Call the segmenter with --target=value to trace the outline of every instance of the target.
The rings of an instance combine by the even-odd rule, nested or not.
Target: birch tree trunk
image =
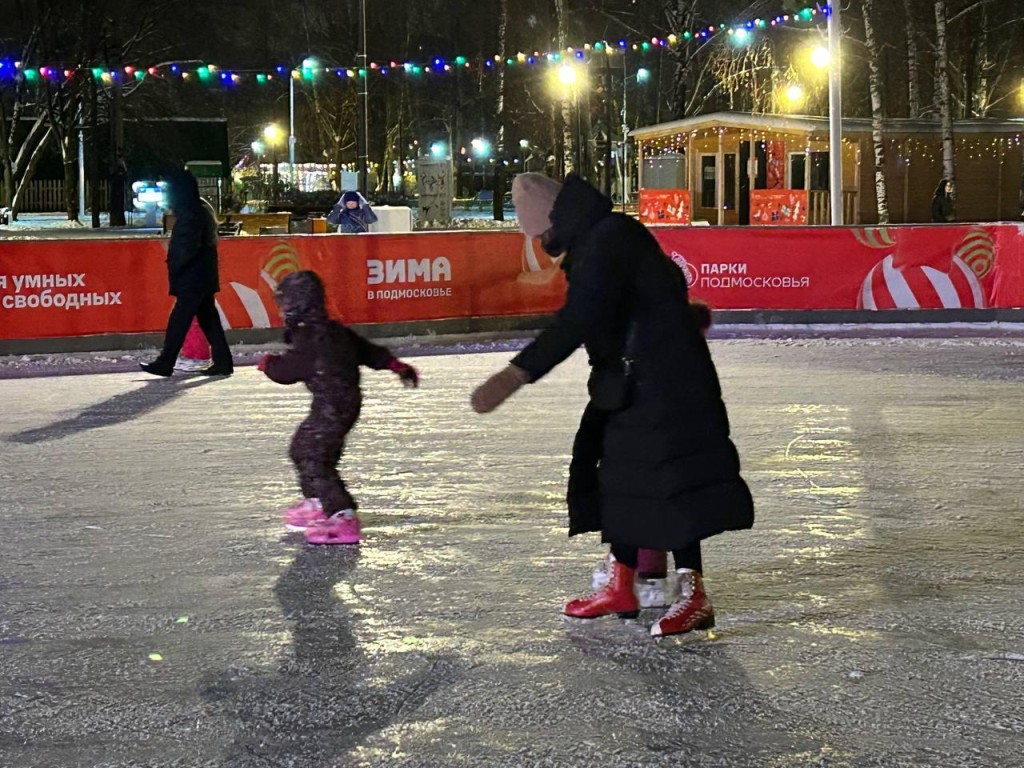
[[[505,166],[504,162],[506,154],[506,71],[504,66],[498,66],[498,87],[496,117],[497,121],[496,161],[494,182],[495,186],[492,204],[492,215],[495,221],[504,221],[504,198],[506,183]],[[506,59],[507,49],[508,0],[499,0],[498,38],[498,57],[503,63]]]
[[[871,142],[874,147],[875,157],[875,203],[878,208],[878,224],[889,224],[889,196],[885,183],[885,146],[882,131],[882,69],[879,62],[880,52],[873,22],[871,18],[874,13],[875,0],[863,0],[864,16],[864,38],[868,51],[868,88],[871,92]]]
[[[917,118],[921,116],[920,86],[920,79],[918,59],[917,30],[917,20],[914,13],[913,0],[903,0],[906,28],[905,34],[906,40],[908,87],[908,117]]]
[[[947,38],[947,9],[946,0],[935,0],[936,40],[936,76],[937,98],[941,123],[942,149],[944,177],[953,184],[953,199],[956,195],[955,176],[955,155],[951,93],[948,69],[949,57]]]
[[[571,97],[566,97],[561,100],[560,107],[562,127],[563,157],[562,172],[567,174],[574,169],[574,159],[576,155],[574,141]],[[555,0],[556,17],[558,32],[557,36],[559,52],[564,51],[568,44],[569,24],[569,17],[568,0]]]

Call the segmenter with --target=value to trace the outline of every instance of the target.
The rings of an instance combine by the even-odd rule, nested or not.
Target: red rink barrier
[[[659,229],[656,234],[666,253],[684,270],[693,295],[720,309],[802,310],[1005,308],[1024,307],[1024,228],[1013,225],[942,225],[856,228],[797,227],[724,229],[690,228]]]
[[[1024,228],[1015,225],[945,226],[875,228],[655,228],[655,234],[667,253],[685,272],[693,294],[719,309],[799,310],[1024,307]],[[334,313],[348,323],[389,323],[450,318],[548,314],[562,305],[566,284],[557,263],[526,237],[511,231],[352,236],[240,237],[220,241],[222,290],[217,305],[229,328],[265,328],[280,324],[272,297],[275,284],[291,271],[313,268],[323,276]],[[162,331],[173,299],[166,295],[166,239],[0,241],[0,339],[27,339]]]

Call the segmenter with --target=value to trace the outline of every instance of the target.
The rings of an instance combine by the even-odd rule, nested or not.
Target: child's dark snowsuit
[[[285,339],[291,347],[285,354],[266,358],[265,374],[274,381],[283,384],[304,382],[313,396],[310,414],[298,428],[292,440],[289,455],[296,467],[303,495],[307,498],[319,498],[326,516],[348,509],[355,510],[356,505],[336,469],[348,433],[359,417],[361,405],[360,364],[375,369],[385,369],[395,360],[388,350],[364,339],[340,323],[329,319],[326,314],[323,287],[316,275],[310,272],[300,272],[287,276],[278,287],[278,299],[285,316]]]

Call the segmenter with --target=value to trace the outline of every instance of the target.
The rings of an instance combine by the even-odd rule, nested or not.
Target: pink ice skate
[[[307,527],[305,535],[307,542],[312,544],[331,545],[359,545],[360,539],[361,525],[353,510],[346,510],[333,515],[327,519],[312,523]]]
[[[320,500],[315,498],[301,500],[285,509],[284,514],[287,531],[305,531],[311,523],[327,520],[322,508]]]

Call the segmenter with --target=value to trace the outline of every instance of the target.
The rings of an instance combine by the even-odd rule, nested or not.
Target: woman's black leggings
[[[672,551],[676,569],[687,568],[702,574],[702,562],[700,544],[698,543],[687,548]],[[616,560],[633,569],[637,568],[639,548],[635,547],[612,544],[611,551]]]

